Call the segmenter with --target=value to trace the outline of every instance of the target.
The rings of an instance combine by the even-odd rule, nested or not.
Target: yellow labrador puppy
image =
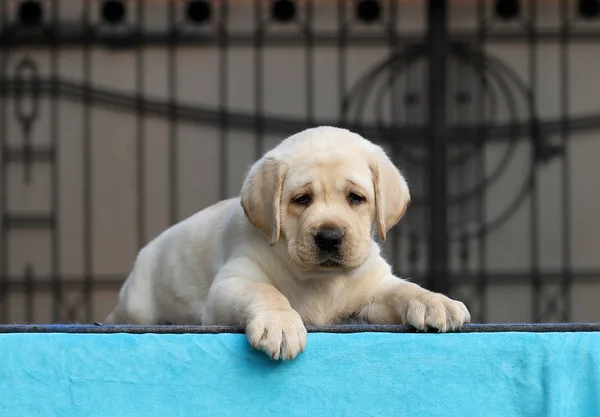
[[[339,323],[350,317],[372,324],[410,324],[418,329],[435,328],[443,332],[458,329],[471,318],[464,304],[394,276],[373,236],[377,233],[383,241],[387,233],[402,217],[410,200],[406,181],[380,147],[347,130],[331,127],[318,127],[295,134],[267,153],[252,166],[242,186],[241,197],[226,200],[205,209],[165,231],[140,251],[132,271],[121,290],[118,305],[104,323],[158,324],[166,322],[181,324],[215,324],[244,326],[250,345],[265,352],[273,359],[292,359],[304,350],[307,339],[306,324],[319,325]]]

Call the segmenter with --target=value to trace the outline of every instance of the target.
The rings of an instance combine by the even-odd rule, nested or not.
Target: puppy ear
[[[374,154],[370,163],[370,167],[373,180],[375,195],[376,216],[379,235],[382,241],[386,240],[387,232],[401,219],[405,212],[411,199],[408,187],[406,181],[400,172],[380,147]]]
[[[287,171],[287,167],[272,157],[265,156],[254,164],[246,177],[242,186],[241,195],[241,204],[245,213],[252,225],[264,234],[271,239],[271,246],[275,245],[279,239],[280,235],[280,219],[281,197],[283,186],[284,178]]]

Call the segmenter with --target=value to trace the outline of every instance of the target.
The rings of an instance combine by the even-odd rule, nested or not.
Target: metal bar
[[[92,233],[93,229],[92,192],[92,165],[93,161],[92,156],[91,117],[92,93],[91,84],[92,70],[91,43],[85,42],[83,49],[83,80],[84,92],[83,133],[83,188],[82,192],[83,198],[83,250],[84,280],[85,284],[83,289],[85,304],[85,315],[87,320],[90,320],[93,312],[93,299],[92,295],[94,286],[93,273],[93,250]],[[86,31],[92,31],[91,18],[91,0],[84,0],[83,21]]]
[[[448,275],[449,263],[448,248],[447,179],[447,169],[446,86],[447,81],[446,72],[446,64],[448,48],[447,41],[447,2],[443,0],[428,0],[427,17],[428,26],[427,41],[429,51],[428,82],[429,130],[430,164],[429,171],[430,222],[429,252],[429,278],[428,287],[433,291],[448,293],[451,287]]]
[[[8,130],[7,123],[7,114],[8,106],[6,100],[0,100],[0,151],[4,157],[0,159],[0,322],[8,322],[9,318],[8,314],[9,308],[7,280],[8,268],[8,235],[5,220],[6,211],[8,206],[7,195],[8,180],[7,179],[7,164],[5,160],[6,155]],[[4,81],[7,75],[7,71],[9,51],[9,47],[2,47],[0,50],[0,83],[0,96],[4,97],[6,90],[6,82]],[[6,26],[8,13],[6,0],[0,3],[0,23],[4,29]]]
[[[544,318],[542,312],[542,303],[543,285],[540,273],[540,257],[539,253],[541,241],[538,221],[540,213],[540,200],[537,181],[537,174],[534,169],[530,185],[531,189],[530,222],[530,243],[532,276],[532,317],[534,322],[541,322]],[[536,83],[537,65],[537,35],[534,23],[535,22],[536,8],[535,0],[530,0],[530,14],[527,24],[527,28],[529,35],[528,61],[529,71],[528,77],[532,96],[535,101],[537,98],[537,87]],[[531,155],[530,164],[537,165],[537,157],[535,148],[532,142],[531,149]],[[533,131],[530,137],[534,137]]]
[[[60,93],[55,83],[51,92],[50,125],[50,149],[54,158],[50,159],[51,166],[52,186],[51,203],[52,211],[55,223],[51,231],[51,268],[53,276],[53,281],[54,290],[53,294],[52,315],[53,321],[60,322],[60,310],[62,302],[62,291],[60,273],[60,227],[58,227],[60,204],[60,186],[59,171],[60,163],[59,140],[60,136],[59,125]],[[59,59],[58,44],[54,41],[50,49],[51,75],[53,79],[58,77],[58,67]],[[57,25],[59,21],[59,1],[52,1],[52,20],[53,24]],[[31,154],[35,153],[34,149]]]
[[[6,276],[6,286],[14,293],[26,292],[30,284],[35,293],[52,293],[54,289],[53,281],[57,279],[61,279],[61,285],[63,290],[74,291],[81,291],[85,292],[85,276],[70,275],[60,274],[59,278],[52,274],[48,275],[40,274],[35,274],[35,279],[31,283],[27,285],[25,275],[10,275]],[[95,284],[94,289],[115,290],[121,287],[126,276],[117,274],[111,275],[99,274],[93,276]]]
[[[118,34],[102,32],[90,32],[77,25],[70,25],[64,22],[65,29],[57,30],[48,29],[42,32],[21,31],[16,27],[9,27],[0,32],[0,47],[13,46],[43,46],[49,44],[48,33],[56,32],[56,40],[63,48],[78,47],[86,43],[95,46],[124,49],[133,48],[142,42],[135,33],[127,34]],[[527,31],[496,29],[486,35],[490,44],[520,44],[528,39]],[[370,48],[388,42],[388,33],[351,33],[347,38],[353,47]],[[277,33],[264,36],[263,41],[264,46],[300,46],[306,42],[302,34]],[[206,46],[218,44],[219,36],[215,34],[188,32],[178,34],[178,45],[201,45]],[[144,36],[143,45],[162,47],[169,45],[171,35],[165,31],[154,31],[149,29]],[[251,47],[255,42],[253,32],[228,32],[229,46],[236,47]],[[570,32],[569,36],[574,43],[597,43],[600,39],[600,31],[591,29]],[[339,41],[338,32],[320,31],[313,35],[314,46],[337,46]],[[478,36],[470,30],[453,29],[448,35],[447,42],[475,42]],[[561,33],[551,29],[541,29],[538,33],[538,39],[540,43],[553,44],[560,43]],[[422,42],[423,38],[421,32],[405,31],[399,45],[411,45]]]
[[[314,123],[315,111],[315,84],[314,75],[315,71],[314,58],[314,41],[313,37],[314,27],[313,23],[314,7],[313,0],[306,0],[305,12],[306,11],[304,28],[305,46],[305,71],[306,93],[306,98],[305,102],[306,106],[306,116],[307,124],[311,125]]]
[[[346,54],[347,42],[346,13],[346,5],[345,0],[337,0],[338,5],[337,10],[337,23],[338,27],[336,46],[337,46],[338,58],[337,66],[338,72],[338,103],[344,103],[346,96],[347,75],[346,71],[347,63],[347,58]],[[347,123],[347,120],[341,119],[338,125],[343,125]],[[345,117],[340,110],[340,117]]]
[[[25,301],[23,306],[25,315],[25,321],[32,324],[35,311],[34,298],[35,291],[34,284],[36,280],[34,274],[34,270],[32,265],[28,263],[25,267],[24,275],[25,297]],[[56,286],[52,284],[52,292],[54,293],[56,290]]]
[[[571,166],[569,154],[570,148],[570,126],[569,122],[570,104],[569,95],[570,89],[569,36],[569,4],[567,0],[561,0],[560,4],[562,21],[561,26],[560,61],[560,69],[561,75],[560,84],[561,139],[563,147],[561,170],[562,178],[562,199],[561,203],[562,207],[561,232],[562,238],[562,254],[563,276],[561,284],[561,291],[564,304],[562,320],[569,321],[571,314],[571,289],[573,278],[571,246],[571,200],[572,196],[571,189]]]
[[[179,216],[178,185],[179,187],[178,174],[178,118],[175,110],[177,101],[177,74],[176,70],[177,58],[177,45],[179,40],[178,31],[176,24],[176,5],[175,0],[170,0],[168,4],[168,26],[169,30],[168,57],[168,86],[169,108],[169,148],[168,152],[169,158],[169,164],[170,224],[177,223]]]
[[[390,70],[389,82],[390,86],[390,110],[391,120],[393,124],[399,123],[401,116],[401,99],[400,101],[401,88],[396,77],[400,76],[395,64]],[[391,1],[389,7],[390,7],[388,24],[389,38],[388,46],[390,54],[395,54],[399,40],[397,12],[398,14],[398,3],[395,1]],[[404,229],[402,222],[391,234],[390,238],[391,262],[394,267],[394,272],[399,275],[402,275],[404,271],[399,270],[400,266],[401,252],[402,249],[400,236]],[[396,140],[390,144],[391,152],[391,158],[397,165],[398,153],[398,148]],[[403,169],[403,167],[398,168]]]
[[[255,132],[255,158],[258,159],[264,151],[264,135],[265,131],[264,126],[264,97],[263,74],[264,70],[263,43],[264,31],[263,0],[254,0],[254,7],[256,30],[255,30],[253,47],[254,51],[254,96],[255,124],[254,128]]]
[[[499,287],[514,286],[522,288],[526,287],[531,279],[531,271],[523,270],[508,270],[506,271],[488,271],[488,286],[493,287]],[[127,274],[92,274],[95,289],[120,289]],[[600,269],[581,269],[571,269],[572,282],[580,284],[598,283],[600,279]],[[69,274],[62,273],[60,277],[63,290],[80,290],[85,288],[85,275]],[[563,268],[549,268],[540,270],[540,274],[546,283],[560,285],[563,279]],[[53,279],[55,279],[52,274],[36,274],[36,279],[33,284],[36,291],[53,292]],[[460,273],[450,273],[452,280],[458,284],[476,285],[480,275],[476,272],[464,274]],[[24,290],[24,276],[20,274],[6,274],[6,287]],[[422,281],[428,278],[426,274],[415,273],[410,275],[411,281]]]
[[[23,213],[12,214],[5,210],[2,217],[5,230],[16,229],[38,229],[47,230],[55,228],[55,220],[56,216],[53,214],[21,214]]]
[[[448,120],[460,124],[469,123],[472,117],[470,104],[468,100],[459,98],[458,94],[468,94],[468,84],[473,81],[473,74],[463,62],[448,62],[448,72],[449,76],[448,91],[453,104],[448,115]],[[465,199],[458,202],[458,222],[462,235],[455,245],[449,245],[450,249],[458,251],[458,264],[456,268],[463,274],[468,274],[470,270],[470,260],[472,256],[471,244],[471,237],[465,232],[469,219],[469,207],[471,202]],[[469,179],[476,174],[469,160],[464,160],[455,169],[457,175],[451,177],[452,181],[449,185],[453,188],[449,192],[460,195],[469,188]],[[480,299],[473,300],[470,290],[469,295],[465,297],[464,303],[471,302],[469,306],[471,317],[474,321],[481,322],[479,318],[481,309]],[[456,151],[461,154],[469,152],[469,145],[457,144]],[[453,287],[453,296],[460,299],[461,295],[456,292],[457,288]],[[449,263],[449,269],[454,270],[453,266]]]
[[[229,195],[229,169],[229,153],[229,122],[227,109],[229,92],[228,88],[229,66],[229,41],[226,26],[227,28],[229,5],[227,0],[220,1],[220,9],[219,36],[220,41],[219,48],[219,109],[220,115],[219,119],[220,143],[220,199],[226,199]]]
[[[145,145],[145,141],[146,131],[145,126],[146,118],[143,104],[145,95],[145,64],[144,53],[145,11],[144,13],[145,0],[137,0],[136,17],[137,20],[136,24],[139,35],[140,42],[135,52],[136,66],[136,97],[138,105],[137,122],[136,153],[136,189],[137,193],[136,200],[137,236],[137,245],[140,250],[144,245],[146,240],[145,225],[146,227],[145,196],[145,189],[146,185],[145,178],[145,162],[146,158]]]
[[[87,86],[81,83],[62,80],[40,80],[40,94],[50,94],[56,83],[62,99],[74,101],[85,101],[86,94],[93,94],[95,105],[137,112],[141,107],[147,116],[168,117],[174,112],[178,120],[194,123],[219,127],[223,116],[222,109],[214,109],[206,107],[181,104],[170,105],[168,101],[145,98],[140,105],[135,96],[103,88]],[[486,131],[486,141],[505,141],[508,135],[517,135],[519,140],[529,140],[530,123],[526,122],[512,124],[502,123],[483,123],[466,126],[448,126],[448,141],[455,143],[471,143],[480,131]],[[540,133],[543,137],[560,133],[564,122],[568,123],[570,132],[588,132],[600,129],[600,114],[589,114],[582,116],[574,116],[565,121],[561,118],[549,118],[541,123]],[[310,126],[305,119],[269,116],[262,119],[266,131],[289,134]],[[401,138],[403,142],[422,143],[427,131],[425,125],[408,126],[404,123],[389,127],[388,136]],[[319,119],[315,122],[321,125],[340,125],[361,132],[375,140],[382,142],[388,140],[380,137],[381,129],[376,124],[370,123],[355,124],[340,122],[336,120]],[[254,130],[257,113],[247,113],[228,111],[226,115],[230,129],[245,130]],[[15,84],[12,79],[5,77],[0,80],[4,87],[4,91],[0,90],[0,97],[9,97],[15,95]],[[29,87],[26,83],[22,91],[26,91]],[[341,70],[340,75],[346,73]]]
[[[478,322],[485,323],[487,316],[487,286],[488,282],[487,259],[487,234],[481,232],[477,238],[478,246],[478,278],[475,284],[476,288],[476,293],[479,301]],[[476,175],[480,180],[484,180],[486,173],[486,157],[484,135],[483,130],[477,130],[475,136],[479,143],[480,151],[480,156],[477,162]],[[478,47],[482,50],[484,50],[487,39],[486,33],[484,29],[485,21],[485,7],[484,0],[478,0],[477,5],[478,27]],[[480,125],[484,123],[485,113],[485,100],[483,84],[485,75],[481,72],[481,80],[478,80],[477,109],[476,123]],[[480,193],[477,199],[477,223],[481,227],[486,223],[486,197],[485,193]]]
[[[21,148],[16,148],[6,147],[2,154],[2,158],[5,163],[23,163],[28,156],[31,162],[46,162],[53,163],[56,155],[54,147],[40,148],[33,149],[30,154],[26,156],[26,151]]]

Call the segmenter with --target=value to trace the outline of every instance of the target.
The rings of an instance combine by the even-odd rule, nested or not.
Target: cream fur
[[[437,293],[433,293],[393,275],[374,238],[377,231],[383,240],[388,230],[401,218],[410,200],[407,183],[380,147],[347,130],[330,127],[320,127],[303,131],[285,140],[253,165],[243,185],[241,197],[220,202],[197,213],[163,232],[140,251],[130,274],[120,291],[118,305],[104,323],[157,324],[167,322],[179,324],[226,324],[244,327],[250,344],[275,359],[292,359],[304,350],[307,339],[306,326],[339,323],[352,316],[364,322],[382,324],[410,324],[420,329],[431,327],[444,331],[456,330],[471,319],[464,304]],[[315,231],[324,224],[336,226],[345,232],[339,258],[342,267],[321,268],[313,242]],[[307,189],[312,199],[309,207],[299,206],[292,201],[294,195]],[[351,205],[347,196],[351,190],[364,196],[365,204]]]

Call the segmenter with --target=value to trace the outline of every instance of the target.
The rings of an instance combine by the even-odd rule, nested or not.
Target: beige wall
[[[98,274],[127,274],[137,251],[136,174],[137,115],[95,106],[91,110],[92,176],[92,220],[93,273]],[[79,102],[58,101],[60,181],[59,200],[60,272],[75,278],[83,276],[83,108]],[[575,269],[600,269],[600,225],[597,214],[600,203],[597,156],[600,152],[599,132],[573,135],[569,148],[572,227],[569,237]],[[219,200],[219,131],[214,127],[180,123],[177,130],[178,149],[179,219]],[[304,118],[306,93],[304,75],[305,52],[302,47],[267,47],[264,51],[264,114]],[[169,225],[168,139],[169,123],[165,119],[149,117],[143,120],[146,176],[144,209],[146,241]],[[177,48],[177,99],[184,103],[216,108],[218,104],[219,52],[213,45]],[[562,267],[561,206],[561,160],[556,159],[538,169],[540,257],[542,270],[558,270]],[[489,236],[486,261],[489,272],[520,271],[526,274],[530,267],[529,200],[505,225]],[[573,43],[570,48],[570,114],[576,116],[600,112],[600,83],[596,80],[600,61],[597,43]],[[50,207],[50,167],[42,162],[34,168],[32,184],[24,186],[21,166],[11,164],[7,178],[9,211],[46,212]],[[116,52],[94,47],[91,53],[93,86],[134,93],[136,86],[135,55],[129,51]],[[536,89],[538,110],[541,120],[560,117],[560,48],[549,41],[536,49],[539,66]],[[37,275],[50,275],[50,236],[43,231],[11,231],[8,250],[10,275],[21,275],[25,264],[33,263]],[[527,282],[506,284],[492,282],[487,291],[489,322],[531,321],[531,289]],[[227,77],[229,84],[227,100],[232,111],[253,112],[254,102],[254,53],[251,47],[230,47]],[[334,46],[315,49],[316,118],[333,119],[338,115],[337,51]],[[523,142],[501,180],[487,192],[487,215],[491,218],[514,197],[516,188],[524,181],[529,164],[530,148]],[[254,160],[254,133],[230,130],[227,160],[229,168],[228,195],[237,194],[246,167]],[[150,98],[168,99],[168,55],[166,49],[150,46],[143,51],[145,66],[144,90]],[[600,276],[595,283],[577,283],[573,289],[573,321],[597,321],[600,316]],[[348,85],[352,85],[365,70],[386,57],[389,51],[385,46],[371,48],[348,46]],[[524,80],[528,79],[528,49],[526,45],[493,43],[486,50],[510,65]],[[82,81],[83,55],[79,48],[61,48],[58,73],[68,80]],[[42,78],[50,75],[50,51],[20,48],[11,51],[8,60],[9,76],[18,61],[27,55],[39,65]],[[420,5],[412,1],[400,9],[399,27],[413,34],[423,31],[423,18]],[[49,142],[51,103],[46,97],[41,101],[40,114],[31,136],[38,147]],[[472,4],[462,1],[452,8],[451,25],[454,29],[472,29]],[[101,320],[116,302],[114,289],[99,290],[94,299],[94,320]],[[242,4],[231,8],[231,26],[240,30],[251,29],[250,8]],[[325,3],[317,9],[315,27],[325,30],[335,28],[334,7]],[[36,321],[49,321],[50,294],[36,296]],[[19,145],[22,137],[8,101],[8,144]],[[541,8],[540,20],[547,28],[558,27],[557,6]],[[159,27],[165,16],[160,2],[150,2],[147,23]],[[24,320],[23,296],[13,295],[10,300],[14,321]],[[62,2],[65,15],[75,18],[79,15],[74,2]],[[491,162],[503,153],[501,146],[489,146],[486,153]],[[71,303],[81,297],[79,290],[67,290],[65,298]],[[282,137],[266,134],[265,147],[274,146]],[[457,264],[458,248],[452,247],[453,265]]]

